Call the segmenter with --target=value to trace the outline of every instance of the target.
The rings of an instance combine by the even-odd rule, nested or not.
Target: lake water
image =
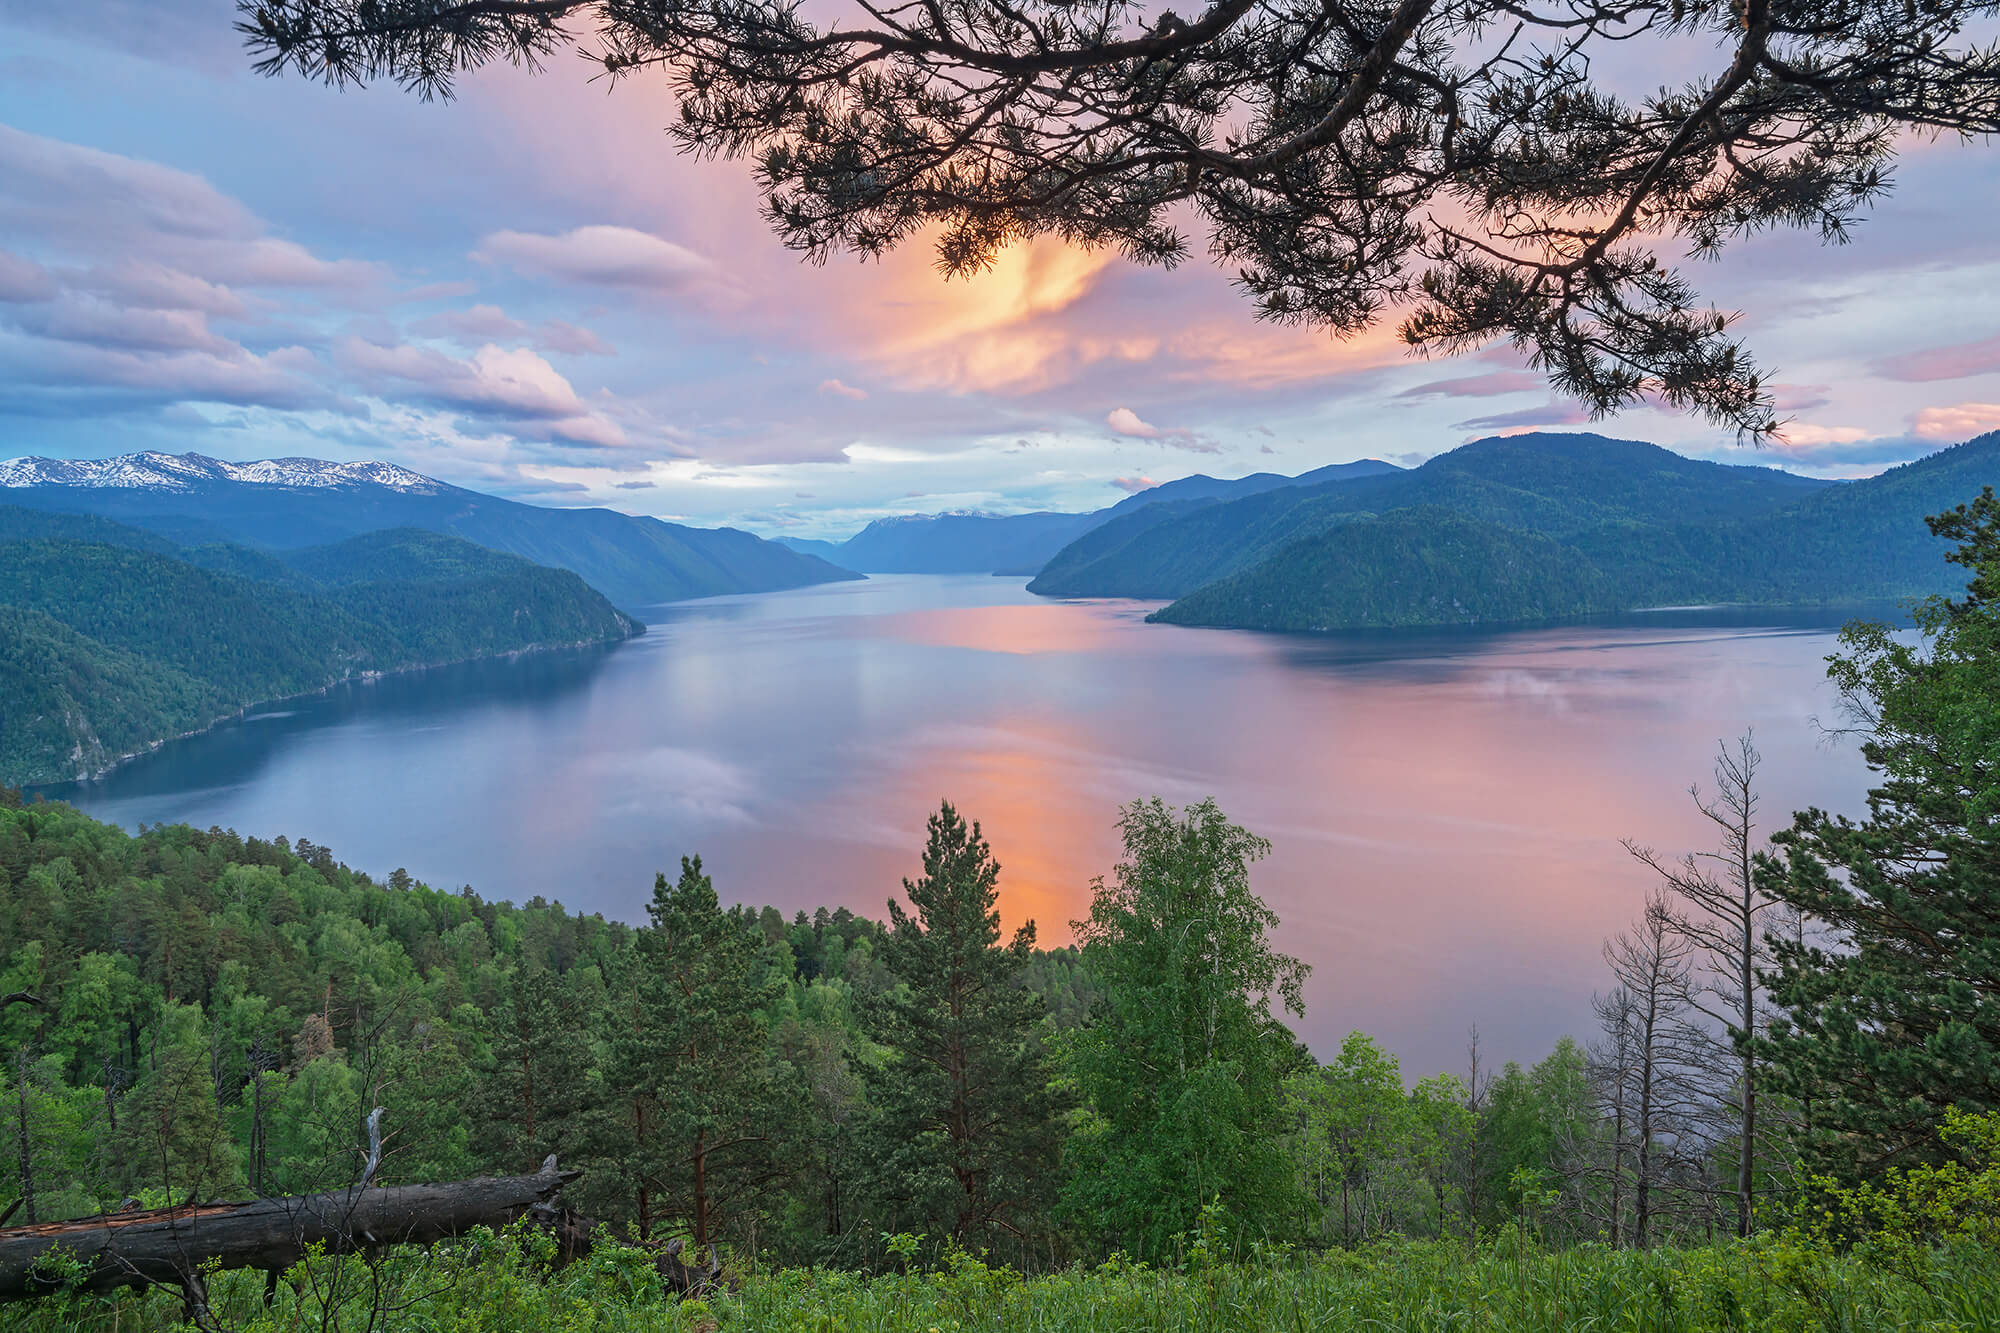
[[[917,863],[926,815],[945,797],[982,823],[1001,863],[1003,917],[1036,919],[1045,943],[1061,942],[1115,856],[1117,806],[1153,793],[1177,804],[1215,794],[1229,815],[1275,843],[1252,882],[1283,918],[1282,945],[1314,965],[1301,1034],[1324,1055],[1353,1027],[1375,1033],[1417,1075],[1462,1066],[1466,1029],[1477,1023],[1487,1059],[1536,1059],[1565,1031],[1584,1036],[1603,936],[1632,918],[1647,880],[1619,845],[1628,836],[1673,852],[1711,844],[1685,789],[1708,778],[1716,742],[1752,727],[1763,754],[1763,828],[1807,804],[1858,812],[1868,776],[1851,744],[1829,744],[1814,720],[1838,718],[1822,672],[1839,616],[1661,613],[1600,625],[1512,632],[1284,637],[1142,624],[1151,603],[1042,601],[1009,578],[891,576],[821,588],[656,607],[645,636],[610,650],[544,655],[346,687],[172,745],[93,784],[48,792],[124,826],[173,820],[311,840],[378,877],[401,865],[428,882],[639,917],[656,873],[699,851],[726,899],[797,909],[843,905],[875,917]]]

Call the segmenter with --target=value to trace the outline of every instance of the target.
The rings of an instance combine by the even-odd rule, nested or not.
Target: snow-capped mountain
[[[340,463],[306,458],[283,458],[233,463],[193,453],[144,452],[99,461],[32,457],[0,461],[0,533],[10,510],[19,508],[93,515],[190,545],[223,543],[280,550],[333,543],[370,532],[409,527],[448,534],[543,564],[570,569],[621,607],[636,608],[683,598],[780,589],[855,577],[851,572],[737,530],[692,528],[606,509],[549,509],[468,490],[380,461]]]
[[[445,484],[396,465],[379,461],[339,463],[296,457],[234,463],[194,453],[178,455],[152,451],[99,460],[28,457],[0,461],[0,487],[20,488],[46,486],[183,492],[203,483],[230,482],[298,489],[313,489],[373,486],[410,494],[435,495],[446,489]]]

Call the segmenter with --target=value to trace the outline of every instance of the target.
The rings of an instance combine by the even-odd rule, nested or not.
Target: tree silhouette
[[[1706,306],[1660,252],[1712,255],[1731,240],[1781,224],[1844,240],[1863,207],[1883,192],[1898,143],[1908,131],[1984,134],[2000,129],[2000,52],[1967,35],[1997,7],[1989,0],[1216,0],[1192,20],[1128,0],[852,0],[823,23],[795,0],[239,0],[242,30],[263,72],[295,71],[338,86],[389,78],[429,97],[450,95],[455,75],[498,59],[538,68],[557,51],[578,50],[597,78],[661,73],[681,100],[673,137],[693,155],[752,159],[769,221],[786,244],[818,260],[841,249],[872,257],[925,230],[947,275],[975,272],[1008,243],[1044,233],[1168,266],[1187,256],[1192,222],[1264,316],[1355,335],[1394,311],[1411,348],[1442,354],[1509,339],[1554,385],[1601,415],[1649,397],[1762,437],[1776,428],[1771,397],[1725,313]],[[1699,50],[1713,62],[1707,75],[1635,98],[1620,93],[1594,66],[1613,50],[1680,63]]]

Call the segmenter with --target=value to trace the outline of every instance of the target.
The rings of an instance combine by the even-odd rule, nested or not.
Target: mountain
[[[1170,624],[1292,630],[1538,621],[1649,606],[1718,603],[1831,605],[1956,591],[1964,575],[1942,559],[1949,544],[1931,536],[1922,519],[1968,501],[2000,477],[2000,432],[1944,450],[1865,480],[1807,487],[1803,497],[1766,512],[1748,512],[1758,493],[1725,478],[1725,494],[1685,494],[1685,519],[1660,512],[1658,492],[1635,491],[1628,516],[1548,530],[1503,524],[1440,505],[1394,509],[1379,515],[1351,515],[1270,551],[1240,570],[1191,591],[1151,617]],[[1576,490],[1572,477],[1542,477],[1539,465],[1516,469],[1514,476],[1557,493]],[[1590,488],[1573,498],[1581,513],[1603,516],[1606,496]],[[1700,475],[1672,469],[1656,485],[1667,492]],[[1598,468],[1599,483],[1615,475]]]
[[[795,552],[815,557],[839,567],[840,551],[840,543],[826,540],[787,537],[769,539]]]
[[[130,754],[271,699],[314,690],[353,676],[561,645],[616,642],[643,628],[576,576],[422,529],[372,533],[331,546],[270,554],[223,546],[161,552],[158,536],[93,518],[0,507],[0,700],[0,784],[48,782],[95,773]]]
[[[1257,566],[1200,588],[1148,618],[1161,623],[1281,630],[1469,624],[1560,619],[1612,609],[1606,580],[1585,557],[1542,534],[1516,530],[1426,505],[1356,520],[1291,544]]]
[[[1263,472],[1236,479],[1216,479],[1201,473],[1167,482],[1132,495],[1101,513],[1107,518],[1123,515],[1151,505],[1189,500],[1228,500],[1286,487],[1318,485],[1334,481],[1394,473],[1403,470],[1393,464],[1374,458],[1347,463],[1332,464],[1294,476]]]
[[[854,573],[738,530],[693,528],[604,509],[546,509],[471,491],[383,462],[339,463],[293,458],[231,463],[198,455],[149,452],[102,460],[17,459],[0,462],[0,498],[11,505],[100,516],[175,538],[185,544],[220,542],[279,550],[324,544],[383,529],[413,528],[448,534],[546,566],[571,570],[619,606],[638,607],[691,597],[775,590],[857,577]]]
[[[1133,512],[1100,526],[1057,554],[1028,587],[1043,595],[1175,598],[1259,563],[1290,544],[1360,516],[1429,505],[1498,525],[1560,537],[1618,522],[1662,523],[1752,516],[1772,512],[1833,484],[1768,469],[1690,460],[1654,445],[1587,434],[1536,434],[1477,441],[1432,459],[1418,469],[1266,491],[1230,501]]]
[[[967,573],[1030,572],[1096,521],[1096,515],[1039,512],[1015,515],[972,513],[900,516],[876,520],[840,546],[834,559],[849,568],[868,573]]]
[[[877,520],[841,544],[786,538],[776,539],[791,550],[820,557],[843,568],[872,573],[970,573],[1035,574],[1059,551],[1107,522],[1167,505],[1188,508],[1289,487],[1312,486],[1402,471],[1394,465],[1373,459],[1326,466],[1293,478],[1265,472],[1237,479],[1217,479],[1200,473],[1140,491],[1107,508],[1087,513],[1038,512],[1012,515],[965,512],[891,517]]]

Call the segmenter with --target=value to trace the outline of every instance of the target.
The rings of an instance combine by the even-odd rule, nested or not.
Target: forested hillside
[[[1648,446],[1588,437],[1524,436],[1466,446],[1403,476],[1354,482],[1320,495],[1279,493],[1183,514],[1131,517],[1129,535],[1110,524],[1062,553],[1029,588],[1043,592],[1107,582],[1128,594],[1179,598],[1153,618],[1167,623],[1286,630],[1525,622],[1651,606],[1720,603],[1813,605],[1926,595],[1949,587],[1941,542],[1924,531],[1922,517],[1967,501],[2000,474],[2000,436],[1983,437],[1865,480],[1836,484],[1812,482],[1768,470],[1700,463]]]
[[[1255,567],[1204,586],[1149,617],[1160,623],[1280,630],[1313,630],[1345,626],[1390,627],[1560,619],[1616,609],[1618,604],[1607,581],[1585,557],[1545,536],[1466,518],[1442,507],[1422,506],[1344,522],[1321,535],[1295,542]]]
[[[628,609],[685,598],[790,588],[855,577],[851,572],[734,529],[700,529],[606,509],[550,509],[481,494],[382,463],[334,464],[309,459],[285,459],[238,465],[194,455],[141,454],[106,460],[17,459],[0,468],[0,502],[59,513],[98,516],[196,545],[217,543],[280,550],[326,545],[367,533],[414,528],[449,535],[544,566],[571,570],[617,605]]]
[[[428,532],[389,532],[279,555],[223,546],[163,550],[162,538],[96,519],[0,507],[0,653],[13,688],[0,721],[0,778],[19,785],[85,776],[160,740],[192,731],[255,703],[316,689],[352,676],[556,645],[621,640],[640,628],[574,575]]]
[[[1564,538],[1607,523],[1664,524],[1747,518],[1777,511],[1828,485],[1760,467],[1732,467],[1685,458],[1651,444],[1587,435],[1534,434],[1477,441],[1446,453],[1411,471],[1346,479],[1322,486],[1277,490],[1167,516],[1138,513],[1105,526],[1054,557],[1028,588],[1050,596],[1180,597],[1203,585],[1263,562],[1284,547],[1352,518],[1426,505],[1449,510],[1467,518]]]

